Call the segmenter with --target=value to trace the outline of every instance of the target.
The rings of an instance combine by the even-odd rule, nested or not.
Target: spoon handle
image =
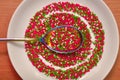
[[[34,38],[0,38],[0,41],[29,41],[36,40]]]

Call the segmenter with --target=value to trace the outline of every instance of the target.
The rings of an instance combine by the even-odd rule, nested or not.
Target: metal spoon
[[[42,43],[49,49],[57,53],[67,54],[68,53],[72,53],[78,50],[81,46],[83,42],[83,37],[81,32],[79,32],[81,31],[76,28],[72,26],[68,25],[64,25],[62,26],[58,26],[54,28],[53,28],[46,33],[43,37],[37,39],[35,38],[0,38],[0,41],[38,41]],[[53,48],[49,45],[47,43],[45,40],[47,35],[51,32],[61,28],[67,28],[67,27],[71,28],[76,31],[77,31],[80,36],[81,40],[79,43],[79,46],[77,48],[70,50],[68,50],[64,51],[65,50],[61,51],[63,50],[57,50]]]

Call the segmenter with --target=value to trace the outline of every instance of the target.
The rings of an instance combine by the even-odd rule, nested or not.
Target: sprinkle
[[[83,76],[93,68],[94,68],[102,57],[105,36],[104,35],[105,33],[103,29],[101,28],[103,27],[100,21],[97,16],[97,15],[92,12],[86,7],[79,5],[81,4],[76,4],[68,2],[60,2],[56,3],[53,3],[46,6],[35,14],[35,16],[31,19],[29,24],[25,32],[25,37],[28,38],[32,38],[43,37],[47,31],[48,31],[57,26],[66,25],[71,25],[81,30],[84,39],[82,47],[77,51],[73,53],[67,55],[57,54],[51,51],[38,41],[34,42],[34,41],[29,42],[25,42],[25,47],[28,57],[33,65],[34,66],[41,72],[47,75],[48,76],[54,77],[60,80],[67,79],[71,80],[72,79],[76,79]],[[64,50],[71,49],[75,48],[80,40],[79,39],[79,35],[75,35],[78,34],[72,30],[68,28],[69,29],[62,29],[58,30],[55,32],[51,33],[48,37],[49,37],[47,41],[51,43],[51,45],[53,48],[57,48],[59,50]],[[52,67],[54,66],[48,66],[44,63],[43,63],[42,59],[37,56],[41,55],[47,62],[51,63],[56,66],[64,68],[67,67],[73,66],[76,64],[80,64],[75,68],[70,68],[66,70],[57,70]],[[68,12],[72,12],[82,17],[86,20],[87,20],[90,26],[90,29],[87,28],[87,26],[81,19],[81,18],[73,14],[63,12],[65,11]],[[90,30],[93,32],[95,38],[95,42],[91,40]],[[96,47],[95,48],[91,48],[91,44],[92,44]],[[54,14],[49,14],[52,13]],[[89,56],[90,58],[87,57]]]

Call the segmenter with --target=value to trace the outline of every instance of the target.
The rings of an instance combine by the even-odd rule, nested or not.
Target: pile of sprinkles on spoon
[[[54,52],[50,50],[44,45],[38,41],[34,42],[34,41],[29,42],[25,42],[25,48],[29,59],[32,63],[39,71],[43,73],[47,76],[52,77],[56,79],[62,80],[67,79],[77,79],[82,77],[83,76],[96,66],[97,66],[97,64],[102,57],[104,42],[104,36],[105,36],[103,28],[101,23],[97,16],[92,12],[91,12],[89,8],[79,5],[81,4],[76,4],[68,2],[58,2],[56,3],[52,3],[44,7],[43,8],[42,10],[38,11],[30,21],[29,25],[26,30],[25,35],[25,37],[30,38],[32,38],[43,37],[48,31],[57,26],[66,25],[71,25],[75,27],[80,30],[83,36],[83,43],[81,48],[75,52],[74,52],[70,54],[59,54]],[[54,41],[57,44],[59,49],[67,49],[60,46],[64,44],[65,43],[71,43],[78,44],[77,41],[72,41],[64,36],[66,35],[64,34],[61,35],[56,36],[59,37],[65,37],[65,38],[61,41],[53,36],[52,35],[50,39],[51,39],[50,43],[51,45]],[[72,33],[72,31],[68,29],[68,33]],[[57,33],[55,32],[51,34],[54,35]],[[73,34],[65,34],[71,36]],[[75,45],[70,46],[73,47],[75,47]],[[67,41],[65,42],[61,42],[63,41]]]
[[[76,51],[81,47],[83,40],[82,35],[80,31],[81,30],[79,30],[76,28],[72,26],[68,25],[61,25],[63,26],[58,26],[54,28],[53,28],[48,32],[44,35],[45,36],[39,39],[39,38],[37,39],[41,41],[39,42],[42,42],[45,46],[46,44],[46,48],[47,47],[51,50],[57,53],[65,54],[72,53]]]

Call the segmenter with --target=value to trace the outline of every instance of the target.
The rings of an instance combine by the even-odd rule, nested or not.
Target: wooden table
[[[0,38],[5,37],[6,37],[8,26],[10,20],[13,13],[17,7],[22,1],[23,0],[0,0]],[[14,69],[12,65],[8,56],[7,45],[6,47],[6,42],[0,42],[0,80],[21,80],[21,79]],[[113,13],[115,17],[119,27],[118,27],[120,31],[120,0],[104,0],[108,6],[109,6]],[[120,55],[119,53],[115,64],[108,76],[107,76],[105,80],[120,80]],[[120,51],[119,52],[120,54]]]

